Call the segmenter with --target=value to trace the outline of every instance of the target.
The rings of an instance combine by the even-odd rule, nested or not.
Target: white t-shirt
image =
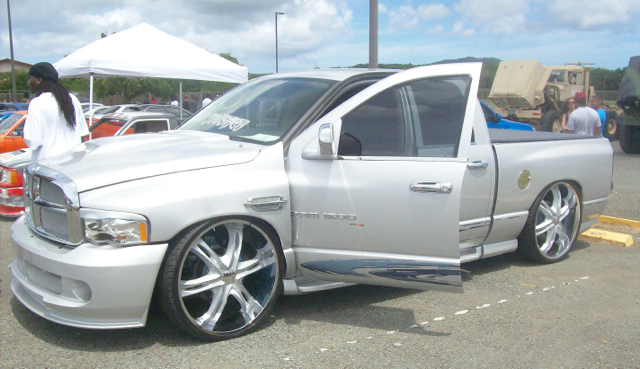
[[[59,108],[58,104],[52,93],[46,92],[31,100],[28,110],[28,114],[23,133],[24,141],[32,150],[32,162],[39,161],[48,157],[63,153],[82,142],[82,136],[88,135],[89,133],[80,102],[74,95],[70,94],[70,96],[74,106],[76,123],[75,130],[69,128],[62,112]]]
[[[212,101],[209,97],[205,98],[202,102],[202,106],[203,108],[212,102]]]
[[[172,100],[170,104],[170,105],[175,106],[179,106],[179,102],[176,100]]]
[[[587,135],[594,135],[594,129],[601,126],[600,118],[598,114],[594,109],[587,107],[580,107],[572,112],[566,125],[566,129],[572,130],[574,134]]]

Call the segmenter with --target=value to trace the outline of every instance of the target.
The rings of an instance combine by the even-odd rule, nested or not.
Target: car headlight
[[[80,211],[84,226],[84,237],[88,242],[97,243],[106,243],[115,245],[126,246],[149,243],[149,225],[146,217],[136,214],[84,209],[81,209]]]

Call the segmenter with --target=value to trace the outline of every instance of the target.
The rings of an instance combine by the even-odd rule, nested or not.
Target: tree
[[[236,64],[241,65],[236,57],[232,56],[231,53],[221,53],[218,55]]]

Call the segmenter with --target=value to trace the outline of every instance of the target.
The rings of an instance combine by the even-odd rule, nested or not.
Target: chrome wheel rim
[[[569,183],[558,183],[549,189],[544,196],[537,211],[536,224],[535,230],[537,246],[542,254],[549,259],[557,259],[562,257],[569,251],[577,236],[580,224],[580,203],[575,189]]]
[[[231,220],[218,223],[201,232],[190,245],[181,262],[178,291],[182,308],[192,323],[206,331],[219,334],[232,333],[250,325],[256,321],[276,292],[279,271],[273,242],[265,232],[253,224],[238,220]]]

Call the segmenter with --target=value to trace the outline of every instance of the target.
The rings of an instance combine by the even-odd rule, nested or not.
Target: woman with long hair
[[[571,98],[567,99],[563,107],[562,112],[562,116],[561,131],[564,131],[567,122],[572,112],[576,109],[575,102],[574,98]]]
[[[23,133],[25,142],[32,150],[32,163],[49,157],[60,154],[81,143],[83,137],[89,134],[80,103],[76,97],[68,92],[62,84],[58,82],[58,73],[50,63],[43,62],[33,65],[28,72],[29,78],[27,82],[35,97],[31,100]]]

